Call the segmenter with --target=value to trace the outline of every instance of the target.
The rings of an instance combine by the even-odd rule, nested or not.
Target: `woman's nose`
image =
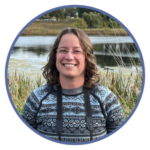
[[[73,59],[74,57],[73,53],[71,52],[73,51],[68,51],[65,57],[65,59]]]

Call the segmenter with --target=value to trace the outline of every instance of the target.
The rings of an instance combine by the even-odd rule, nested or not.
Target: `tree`
[[[75,16],[76,8],[65,8],[64,16],[65,14],[65,16],[69,16],[74,17]]]
[[[78,11],[79,15],[79,17],[83,17],[82,16],[84,12],[88,13],[93,12],[95,14],[99,13],[103,19],[105,21],[109,21],[109,19],[110,17],[102,13],[91,9],[81,8],[77,8],[76,10]]]
[[[77,16],[82,17],[82,15],[84,12],[88,13],[92,12],[95,13],[99,13],[95,11],[95,10],[83,8],[77,8],[77,11],[79,15]]]
[[[103,23],[103,27],[106,28],[107,26],[107,24],[105,20]]]
[[[107,20],[107,26],[111,28],[117,28],[121,27],[117,22],[111,19],[110,18],[108,22]]]
[[[109,21],[110,17],[102,13],[100,13],[101,17],[102,15],[103,21]]]
[[[92,12],[89,13],[89,14],[85,12],[84,12],[82,16],[83,16],[84,19],[88,25],[89,28],[99,28],[103,27],[103,20],[100,14],[99,13],[95,14]]]
[[[74,26],[81,29],[86,29],[88,25],[87,24],[84,20],[83,18],[80,18],[76,19],[76,20],[73,26]]]
[[[56,17],[58,22],[58,19],[64,19],[64,10],[62,9],[60,9],[49,13],[49,16],[52,17]]]

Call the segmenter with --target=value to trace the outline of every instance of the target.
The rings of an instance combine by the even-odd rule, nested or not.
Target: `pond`
[[[142,70],[140,57],[135,45],[131,37],[127,36],[108,37],[93,36],[89,36],[90,39],[93,45],[94,51],[94,55],[96,56],[97,62],[98,67],[102,70],[109,69],[115,71],[120,71],[121,69],[125,72],[133,72],[137,71],[134,65],[135,63],[137,67]],[[8,68],[8,72],[11,72],[15,70],[20,71],[27,73],[41,73],[41,68],[45,65],[47,61],[47,57],[49,53],[56,38],[56,36],[22,36],[20,37],[19,37],[15,44],[10,56],[9,64]]]

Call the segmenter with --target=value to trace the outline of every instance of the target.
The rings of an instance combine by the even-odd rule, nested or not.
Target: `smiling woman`
[[[72,34],[67,34],[63,35],[58,46],[58,49],[56,57],[56,66],[59,72],[60,83],[62,86],[62,88],[66,88],[69,89],[70,87],[75,88],[82,86],[84,84],[84,80],[85,62],[85,56],[84,51],[83,51],[78,38],[76,35]]]
[[[94,87],[99,81],[99,75],[97,71],[97,68],[96,59],[93,53],[93,47],[91,42],[89,38],[82,30],[75,28],[65,28],[58,36],[55,41],[51,51],[49,55],[49,59],[47,64],[43,67],[43,75],[44,77],[51,86],[55,86],[53,85],[59,86],[61,81],[60,80],[60,71],[58,70],[62,70],[63,72],[67,69],[68,70],[72,68],[65,68],[67,67],[63,65],[64,61],[66,63],[75,63],[77,66],[74,67],[72,71],[75,71],[79,73],[78,71],[83,72],[84,76],[82,79],[85,86],[85,87],[90,88]],[[75,74],[74,73],[74,77],[77,75]],[[71,81],[71,83],[76,83]],[[76,77],[80,77],[82,76],[78,76]],[[76,85],[75,87],[72,88],[76,88]],[[63,54],[66,53],[66,55]],[[74,79],[78,79],[76,78],[74,78]],[[78,81],[77,84],[79,80],[75,80]],[[86,63],[86,68],[85,66]]]
[[[58,36],[55,41],[51,51],[49,55],[48,63],[43,67],[43,77],[47,80],[47,84],[39,88],[34,90],[30,95],[27,100],[23,110],[22,116],[33,128],[47,137],[57,140],[65,142],[85,142],[97,139],[104,136],[111,132],[117,128],[122,124],[124,120],[124,116],[122,108],[117,98],[108,88],[104,86],[99,83],[99,76],[96,63],[96,59],[93,53],[93,48],[90,40],[86,34],[82,31],[76,28],[65,28]]]

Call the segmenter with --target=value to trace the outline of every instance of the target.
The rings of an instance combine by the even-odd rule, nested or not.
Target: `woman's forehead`
[[[68,47],[72,46],[71,47],[81,48],[81,45],[79,39],[75,34],[69,33],[67,34],[66,34],[62,36],[58,45],[59,49],[61,47],[67,47],[70,46]]]
[[[78,36],[72,33],[68,33],[66,34],[65,34],[61,37],[60,42],[63,41],[69,41],[73,40],[74,41],[79,41],[79,38],[77,37]]]

